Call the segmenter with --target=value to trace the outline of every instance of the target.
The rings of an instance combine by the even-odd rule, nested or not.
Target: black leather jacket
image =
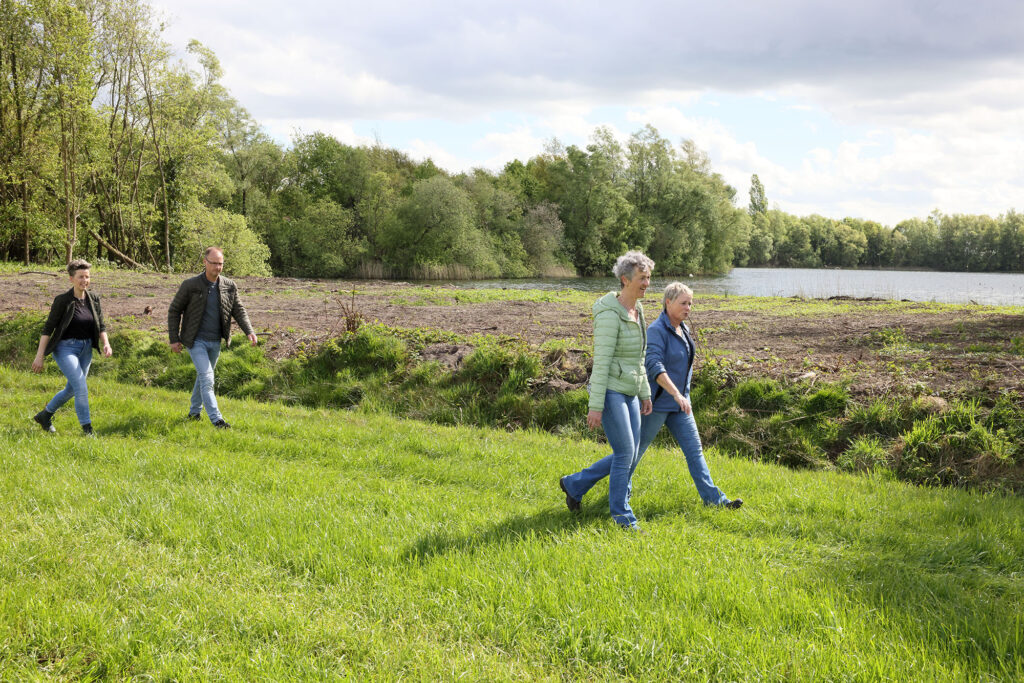
[[[74,310],[75,300],[73,288],[55,297],[41,335],[49,335],[49,339],[43,355],[50,355],[63,336],[74,316]],[[99,335],[107,330],[102,313],[99,296],[86,289],[85,297],[94,318],[94,327],[92,337],[92,347],[99,350]]]

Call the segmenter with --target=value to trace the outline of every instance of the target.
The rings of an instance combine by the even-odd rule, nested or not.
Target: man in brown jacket
[[[214,392],[214,372],[220,352],[222,338],[230,345],[231,317],[235,319],[254,347],[258,340],[239,297],[235,283],[221,274],[224,264],[223,251],[217,247],[208,247],[203,254],[204,272],[183,282],[169,307],[168,314],[169,342],[173,351],[179,353],[186,346],[197,371],[188,418],[199,421],[204,406],[214,427],[230,428],[219,411]]]

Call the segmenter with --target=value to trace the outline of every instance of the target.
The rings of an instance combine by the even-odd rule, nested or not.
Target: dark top
[[[75,303],[74,288],[54,298],[48,317],[42,329],[42,335],[50,337],[44,352],[44,356],[50,354],[61,339],[65,338],[65,334],[75,315]],[[93,317],[94,322],[90,334],[87,338],[91,338],[93,348],[99,349],[99,335],[106,330],[99,297],[87,289],[85,301]]]
[[[197,336],[199,340],[219,342],[221,336],[220,301],[218,282],[210,282],[204,276],[203,280],[206,287],[206,293],[205,310]]]
[[[695,351],[695,343],[685,323],[681,325],[682,334],[677,333],[667,314],[663,311],[648,329],[648,343],[645,363],[649,381],[654,391],[652,398],[654,412],[677,412],[681,410],[678,404],[660,385],[656,385],[656,377],[665,372],[685,397],[689,397]]]
[[[71,339],[88,340],[92,338],[95,325],[95,320],[85,298],[81,300],[75,299],[74,304],[74,314],[63,335],[63,339]]]

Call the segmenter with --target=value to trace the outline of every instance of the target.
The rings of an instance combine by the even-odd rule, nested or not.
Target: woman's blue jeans
[[[609,480],[609,505],[612,518],[621,526],[630,527],[638,525],[629,503],[630,476],[639,455],[640,437],[640,404],[638,398],[607,389],[602,417],[602,425],[613,452],[582,471],[566,476],[562,481],[570,496],[579,501],[598,481],[607,476]]]
[[[693,415],[681,411],[672,413],[664,412],[654,412],[642,417],[641,434],[641,441],[638,455],[630,472],[630,478],[643,455],[663,425],[667,424],[670,431],[684,453],[689,471],[702,501],[708,505],[722,505],[730,502],[723,492],[713,483],[703,452],[699,434]]]
[[[54,396],[46,406],[47,412],[54,413],[70,399],[74,397],[76,415],[81,425],[91,424],[86,377],[90,369],[92,357],[92,341],[83,339],[65,339],[58,342],[52,353],[54,359],[58,367],[67,379],[66,386]]]
[[[220,340],[214,341],[208,341],[196,339],[188,350],[197,372],[197,376],[193,388],[189,413],[193,415],[199,415],[204,407],[211,422],[216,423],[222,419],[214,393],[214,372],[221,349]]]

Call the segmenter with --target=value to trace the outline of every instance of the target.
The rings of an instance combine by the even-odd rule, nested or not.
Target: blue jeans
[[[642,418],[641,439],[638,456],[633,467],[633,471],[663,425],[667,423],[670,431],[684,453],[690,474],[695,484],[701,499],[707,505],[723,505],[731,502],[713,482],[703,452],[699,435],[693,415],[680,411],[671,413],[665,412],[654,412]]]
[[[67,379],[67,385],[54,396],[46,406],[47,412],[54,413],[70,399],[74,397],[76,415],[81,425],[91,424],[86,377],[90,369],[92,357],[92,341],[83,339],[65,339],[58,342],[52,353],[55,362]]]
[[[219,356],[221,348],[220,340],[214,341],[208,341],[196,339],[188,350],[197,372],[197,377],[193,388],[189,413],[193,415],[199,415],[204,407],[211,422],[216,423],[222,419],[214,393],[214,372]]]
[[[562,481],[570,496],[579,501],[601,478],[609,477],[609,505],[612,518],[621,526],[637,527],[637,520],[630,507],[628,498],[631,473],[639,456],[640,434],[640,403],[638,398],[607,389],[602,417],[602,425],[613,452],[582,471],[566,476]]]

